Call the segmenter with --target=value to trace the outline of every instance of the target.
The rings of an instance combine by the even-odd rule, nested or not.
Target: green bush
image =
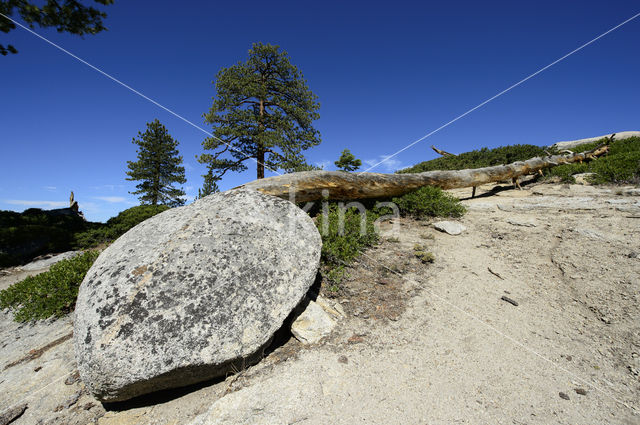
[[[485,148],[468,152],[453,156],[444,156],[417,164],[412,167],[398,171],[398,173],[416,173],[437,170],[455,170],[473,168],[479,168],[511,163],[518,161],[523,161],[538,156],[545,155],[544,148],[539,146],[524,144],[525,145],[517,144],[515,145],[505,146],[492,149]]]
[[[426,186],[397,198],[393,198],[393,202],[397,205],[402,216],[411,216],[419,219],[429,217],[461,217],[466,212],[466,208],[462,205],[458,199],[436,187]]]
[[[581,173],[597,173],[591,180],[595,184],[614,183],[640,183],[640,137],[627,138],[629,139],[617,140],[610,144],[610,150],[607,155],[596,160],[580,163],[567,164],[554,167],[548,170],[548,177],[554,176],[559,177],[562,181],[571,183],[575,181],[573,175]],[[593,143],[581,145],[573,150],[581,152],[591,150],[608,139],[603,139]]]
[[[110,218],[105,224],[101,224],[81,233],[75,234],[75,240],[77,248],[89,248],[113,241],[141,222],[157,214],[167,210],[169,207],[165,205],[142,205],[130,208],[121,212],[115,217]]]
[[[324,263],[333,266],[340,266],[352,262],[360,253],[365,248],[373,245],[378,242],[379,236],[374,227],[374,222],[380,216],[375,210],[371,209],[366,210],[365,232],[361,232],[361,215],[357,208],[349,208],[344,211],[344,228],[341,232],[339,223],[340,211],[339,205],[335,203],[330,203],[328,214],[328,226],[324,225],[325,220],[321,213],[317,218],[316,224],[321,234],[323,243],[321,256]],[[322,229],[327,226],[327,232]]]
[[[20,322],[31,321],[48,318],[53,316],[59,317],[73,310],[76,300],[79,286],[91,266],[99,255],[98,251],[88,251],[69,259],[60,261],[52,266],[49,271],[27,278],[0,292],[0,309],[8,308],[14,311],[14,319]]]

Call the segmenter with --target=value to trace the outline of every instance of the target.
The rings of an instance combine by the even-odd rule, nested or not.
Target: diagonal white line
[[[640,12],[630,18],[615,26],[591,40],[556,60],[495,95],[453,119],[413,142],[389,156],[384,157],[384,159],[365,170],[360,172],[361,173],[367,172],[415,145],[457,121],[506,93],[530,79],[541,73],[577,52],[583,49],[603,37],[640,16]]]
[[[607,397],[635,412],[637,411],[634,407],[629,405],[606,392],[590,382],[584,379],[541,354],[525,345],[516,339],[498,329],[494,326],[446,299],[446,298],[423,286],[421,288],[434,297],[445,303],[450,307],[462,313],[468,317],[480,323],[517,346],[547,362],[568,375],[602,394]],[[382,264],[382,267],[397,275],[403,280],[420,285],[415,280],[407,278],[396,271]],[[379,264],[379,262],[361,250],[362,255]]]
[[[54,47],[82,63],[111,80],[122,86],[167,112],[209,136],[219,141],[234,151],[245,155],[244,153],[236,149],[221,139],[184,117],[149,97],[95,66],[72,53],[50,40],[32,30],[13,19],[2,13],[0,13],[1,16],[9,20],[20,27]],[[282,175],[282,174],[266,165],[259,162],[256,158],[250,157],[252,160],[278,175]]]

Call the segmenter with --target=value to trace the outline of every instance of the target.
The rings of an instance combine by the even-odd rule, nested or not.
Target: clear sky
[[[275,43],[288,52],[322,105],[316,127],[322,134],[322,144],[306,152],[307,160],[331,170],[342,149],[348,148],[366,164],[374,164],[639,12],[639,1],[454,1],[440,2],[370,1],[245,1],[239,2],[118,1],[107,8],[106,32],[84,38],[36,28],[37,32],[208,131],[202,119],[214,93],[213,80],[218,70],[245,59],[252,42]],[[20,54],[0,57],[1,98],[0,107],[0,209],[23,210],[32,206],[44,208],[67,206],[71,189],[89,221],[102,221],[139,202],[131,194],[136,183],[125,180],[126,160],[135,160],[135,146],[130,141],[156,117],[179,142],[187,173],[186,191],[191,200],[202,183],[203,166],[196,161],[205,134],[18,27],[8,34],[0,34],[0,43],[16,45]],[[640,130],[640,21],[639,17],[372,170],[386,173],[437,156],[429,147],[433,144],[452,153],[516,143],[545,144],[627,130]],[[255,178],[255,167],[243,174],[227,174],[220,186],[224,190]]]

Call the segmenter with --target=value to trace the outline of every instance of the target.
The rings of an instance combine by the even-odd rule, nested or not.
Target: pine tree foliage
[[[180,188],[176,188],[172,185],[176,183],[182,184],[186,183],[185,170],[181,164],[183,160],[177,149],[178,142],[172,138],[165,127],[157,119],[147,125],[145,133],[138,132],[138,137],[131,142],[138,145],[137,156],[137,162],[127,161],[129,171],[126,172],[128,181],[141,181],[136,186],[137,191],[129,192],[138,196],[142,204],[177,206],[184,204],[185,192]]]
[[[16,12],[28,26],[32,28],[36,25],[43,27],[55,27],[58,32],[65,32],[78,35],[95,34],[106,29],[103,25],[103,20],[107,14],[95,8],[83,5],[79,0],[48,0],[39,2],[24,0],[0,0],[0,13],[6,16],[11,16]],[[8,19],[0,18],[0,31],[7,33],[16,28],[15,24]],[[12,45],[5,46],[0,44],[0,55],[14,54],[19,51]],[[113,0],[94,0],[97,4],[106,5],[112,4]]]
[[[357,170],[361,167],[362,163],[361,159],[356,159],[354,155],[350,151],[349,149],[344,149],[338,161],[335,161],[334,163],[338,169],[348,172],[352,172]]]
[[[204,175],[204,183],[202,188],[198,189],[197,199],[199,199],[212,194],[220,191],[217,183],[220,179],[213,174],[213,170],[209,167],[208,173]]]
[[[309,89],[299,69],[291,64],[288,54],[277,46],[255,42],[249,52],[248,60],[220,70],[215,78],[216,96],[208,113],[204,114],[205,121],[213,126],[213,136],[203,142],[204,151],[213,151],[199,156],[199,162],[209,165],[218,179],[228,171],[242,172],[248,169],[246,161],[252,158],[257,162],[257,179],[263,178],[265,168],[290,172],[304,164],[303,151],[321,143],[319,132],[313,128],[312,122],[319,118],[317,97]]]

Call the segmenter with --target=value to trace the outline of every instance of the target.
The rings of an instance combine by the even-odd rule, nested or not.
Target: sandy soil
[[[460,220],[468,229],[457,237],[438,232],[426,222],[399,220],[399,231],[391,234],[387,224],[384,242],[361,257],[337,292],[323,286],[323,293],[342,306],[347,315],[328,339],[310,348],[286,337],[262,362],[226,379],[117,406],[102,406],[85,393],[81,384],[68,377],[75,371],[70,340],[49,347],[35,359],[27,358],[30,350],[45,347],[67,335],[71,318],[30,326],[12,324],[7,313],[0,317],[3,369],[0,381],[0,406],[7,407],[26,402],[29,406],[15,424],[55,423],[144,424],[190,423],[194,424],[354,424],[448,424],[452,423],[539,424],[640,424],[640,189],[531,184],[522,191],[504,190],[484,197],[488,187],[480,188],[478,198],[464,201],[470,212]],[[416,244],[435,255],[435,263],[424,263],[413,254]],[[468,196],[471,190],[460,190],[457,196]]]

